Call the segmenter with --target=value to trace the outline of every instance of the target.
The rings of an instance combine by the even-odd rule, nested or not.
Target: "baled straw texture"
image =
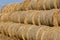
[[[27,6],[28,10],[29,8],[41,10],[42,9],[51,9],[56,8],[60,8],[60,4],[59,6],[60,2],[60,0],[25,0],[25,4],[24,4],[26,8]]]
[[[41,34],[44,32],[42,30],[46,31],[47,30],[51,28],[49,26],[44,26],[44,25],[36,26],[36,25],[25,25],[25,24],[20,24],[20,23],[13,23],[13,22],[0,22],[0,31],[2,34],[4,34],[8,36],[8,35],[13,38],[23,39],[23,40],[26,40],[26,39],[29,40],[30,39],[30,40],[36,40],[37,34],[39,36],[42,36],[38,34],[40,33],[40,31],[42,31]],[[41,30],[39,31],[40,28]],[[39,31],[39,32],[38,31]]]
[[[1,7],[0,9],[0,14],[1,12]]]
[[[4,13],[11,13],[16,11],[23,10],[20,8],[23,8],[22,4],[23,6],[23,1],[22,3],[18,2],[15,3],[12,3],[5,5],[1,8],[1,12]]]
[[[45,25],[50,25],[50,26],[59,24],[60,26],[60,20],[59,22],[60,18],[60,15],[59,17],[60,13],[60,10],[58,9],[54,9],[52,10],[41,10],[39,11],[35,10],[23,11],[18,11],[13,13],[3,14],[1,17],[1,21],[8,22],[6,21],[11,21],[17,23],[22,23],[29,24],[33,24],[36,25],[34,24],[38,25],[42,25],[40,24]],[[57,24],[57,22],[58,22],[58,23]]]
[[[16,38],[26,40],[47,40],[51,39],[52,40],[56,40],[54,39],[60,40],[59,38],[60,36],[60,30],[59,32],[60,28],[59,26],[57,27],[53,26],[55,27],[51,27],[42,25],[38,26],[34,25],[29,25],[17,23],[9,22],[0,22],[0,33],[2,33],[8,36],[8,35],[13,38]]]
[[[30,27],[27,33],[27,40],[38,40],[39,39],[40,40],[41,38],[42,33],[45,31],[49,30],[50,28],[51,27],[41,25],[39,29],[39,27]]]
[[[47,31],[43,32],[42,37],[41,35],[41,40],[60,40],[60,27],[54,27],[52,28]]]
[[[9,37],[5,35],[0,33],[0,40],[17,40],[19,39]]]
[[[1,12],[8,13],[6,12],[11,13],[17,11],[18,11],[21,10],[19,11],[26,10],[39,10],[43,9],[41,10],[45,9],[49,9],[58,8],[59,10],[60,6],[59,3],[60,5],[60,0],[26,0],[24,1],[20,3],[21,2],[12,3],[5,5],[2,7]]]

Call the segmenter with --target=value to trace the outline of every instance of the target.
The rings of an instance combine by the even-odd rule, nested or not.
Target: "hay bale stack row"
[[[12,3],[5,5],[1,8],[1,14],[2,12],[5,13],[11,13],[16,11],[23,10],[21,8],[23,4],[24,3],[17,2],[16,3]]]
[[[13,23],[13,22],[2,22],[0,23],[0,32],[6,35],[9,35],[10,37],[16,37],[17,38],[23,39],[23,37],[26,38],[26,36],[27,34],[26,34],[30,27],[35,27],[36,26],[36,28],[40,28],[39,26],[36,26],[36,25],[25,25],[25,24],[20,24],[20,23]],[[24,36],[21,36],[24,35]],[[24,31],[24,30],[26,30]],[[24,32],[24,33],[23,33]]]
[[[60,8],[60,4],[59,6],[60,2],[60,0],[25,0],[25,4],[24,4],[26,8],[27,6],[28,10],[29,8],[41,10],[42,8],[42,10],[47,9]]]
[[[20,2],[8,4],[3,6],[0,11],[1,15],[0,13],[0,35],[1,33],[0,37],[1,35],[0,39],[3,40],[5,40],[6,37],[6,40],[60,40],[60,30],[59,32],[60,28],[59,26],[60,24],[60,8],[59,10],[60,6],[59,3],[60,5],[60,0],[26,0],[21,3]],[[47,9],[51,9],[52,10],[47,10]],[[38,25],[40,26],[37,26]]]
[[[59,3],[60,5],[60,0],[26,0],[21,3],[18,2],[5,5],[2,7],[1,12],[5,12],[4,13],[6,12],[11,13],[16,11],[27,10],[38,10],[49,9],[60,8],[60,7]]]
[[[41,37],[41,40],[60,40],[60,35],[59,37],[60,33],[60,30],[59,32],[60,28],[59,27],[55,28],[57,27],[53,28],[50,30],[44,32]]]
[[[41,25],[50,25],[50,26],[59,24],[60,26],[60,9],[53,9],[51,10],[44,10],[46,11],[42,10],[39,11],[35,10],[23,11],[19,11],[12,13],[7,13],[2,15],[1,17],[1,21],[8,22],[6,21],[11,21],[17,23],[23,23],[28,24]]]
[[[43,25],[38,26],[34,25],[27,25],[18,23],[8,22],[1,22],[0,25],[0,32],[3,34],[8,35],[13,38],[16,38],[26,40],[50,40],[48,39],[55,40],[55,39],[59,40],[60,34],[60,30],[59,32],[60,28],[60,27],[51,27]]]

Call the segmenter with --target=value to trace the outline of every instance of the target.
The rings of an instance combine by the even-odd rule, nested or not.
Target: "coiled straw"
[[[12,13],[8,13],[7,15],[7,13],[2,15],[1,17],[1,21],[8,22],[6,21],[11,21],[17,23],[23,23],[28,24],[41,25],[50,25],[50,26],[57,24],[56,25],[59,24],[60,26],[60,20],[59,22],[60,18],[59,16],[60,14],[59,10],[60,11],[59,9],[54,9],[52,10],[46,10],[48,11],[44,10],[39,10],[41,11],[33,10],[23,11],[19,11]],[[57,23],[57,22],[58,22],[59,23]],[[54,24],[54,23],[55,23],[55,24]]]
[[[44,38],[45,36],[48,36],[46,38],[48,38],[49,35],[48,34],[46,35],[44,33],[46,31],[47,34],[47,31],[49,31],[49,33],[52,31],[52,29],[57,31],[53,31],[53,33],[51,33],[52,35],[56,35],[56,34],[52,34],[56,32],[60,32],[60,31],[57,30],[60,30],[60,27],[58,26],[58,27],[55,27],[55,26],[54,27],[49,27],[50,26],[40,25],[40,26],[36,26],[36,25],[26,25],[27,24],[13,23],[13,22],[0,22],[0,33],[5,34],[7,36],[9,35],[11,37],[13,38],[23,39],[23,40],[41,40],[41,38]],[[43,34],[45,35],[43,36]],[[54,39],[53,37],[52,39]],[[51,31],[48,30],[51,30]],[[56,33],[59,34],[59,33]],[[57,39],[58,39],[58,36]],[[60,36],[60,35],[59,36]],[[50,37],[51,38],[51,37]],[[42,40],[43,40],[43,39]]]

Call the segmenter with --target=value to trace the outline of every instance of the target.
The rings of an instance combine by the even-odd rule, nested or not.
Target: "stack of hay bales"
[[[3,6],[0,11],[1,15],[0,13],[0,37],[1,35],[0,39],[3,40],[60,40],[60,26],[59,28],[60,24],[60,8],[59,10],[60,6],[59,3],[60,5],[60,1],[58,0],[24,0],[24,2],[21,2],[20,4],[20,2],[8,4]]]
[[[17,11],[13,13],[4,14],[1,16],[1,19],[2,21],[7,22],[7,21],[11,21],[16,23],[34,24],[34,25],[55,25],[53,24],[55,18],[56,21],[55,22],[57,21],[60,24],[60,21],[59,20],[60,20],[60,14],[59,14],[60,13],[60,9],[53,9],[53,10],[40,10],[39,12],[38,10],[28,10],[28,11]],[[56,20],[57,19],[57,20]]]

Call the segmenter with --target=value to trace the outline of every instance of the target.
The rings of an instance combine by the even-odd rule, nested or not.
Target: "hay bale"
[[[27,32],[31,26],[32,27],[36,25],[24,25],[24,28],[22,30],[22,36],[23,40],[27,40]]]
[[[50,27],[46,26],[41,26],[41,29],[40,27],[36,33],[36,38],[34,39],[38,40],[41,40],[42,33],[45,31],[46,31],[50,29]]]
[[[2,14],[1,18],[2,17],[1,19],[3,19],[3,21],[7,21],[9,20],[10,13],[8,14]],[[5,16],[5,17],[4,18],[4,16]],[[4,19],[5,19],[6,20],[4,20]]]
[[[8,36],[9,34],[9,36],[15,38],[13,37],[17,38],[18,37],[21,38],[22,36],[21,37],[22,33],[21,32],[23,31],[20,31],[24,28],[20,26],[24,25],[22,23],[22,25],[19,23],[7,22],[1,22],[0,27],[0,33],[4,34]],[[22,28],[21,30],[19,29]],[[19,34],[17,33],[20,32]],[[20,33],[21,33],[21,34],[20,35]],[[19,36],[17,36],[17,35],[18,35]]]
[[[0,14],[1,12],[1,7],[0,9]]]
[[[59,19],[60,21],[59,14],[60,16],[59,12],[60,10],[58,9],[54,9],[52,10],[46,10],[48,11],[44,10],[39,11],[35,10],[23,11],[18,11],[11,14],[5,14],[1,16],[1,21],[8,22],[6,21],[11,21],[17,23],[23,23],[28,24],[32,24],[36,25],[34,24],[40,25],[40,24],[44,25],[48,25],[52,26],[55,25],[55,21],[56,21],[56,25],[58,21],[60,26],[60,22]],[[31,13],[32,13],[32,14],[31,15]],[[56,14],[56,15],[55,16],[55,14]],[[53,22],[54,22],[54,23],[53,24]]]
[[[0,13],[0,21],[1,23],[1,19],[2,13]]]
[[[10,13],[21,10],[23,4],[19,2],[15,2],[17,3],[11,3],[3,6],[1,10],[2,13]]]
[[[31,10],[38,9],[35,7],[37,7],[36,3],[37,5],[37,0],[25,0],[24,3],[25,8],[29,9],[27,10]],[[34,6],[33,7],[33,5],[34,5]]]
[[[60,0],[25,0],[26,5],[25,3],[25,5],[29,7],[26,8],[38,9],[38,10],[45,9],[51,9],[56,8],[60,8],[59,3],[60,5]]]
[[[47,9],[60,8],[60,7],[59,3],[60,5],[60,0],[26,0],[21,3],[20,2],[12,3],[5,5],[2,7],[1,12],[5,12],[4,13],[6,12],[11,13],[17,11],[21,10],[19,11],[23,10],[21,11],[26,10],[40,10]]]
[[[16,23],[16,27],[15,25],[11,30],[13,31],[11,31],[12,35],[12,37],[14,37],[18,38],[17,33],[17,32],[19,29],[19,27],[20,29],[23,24],[21,25],[19,22],[17,25]]]
[[[25,18],[25,16],[27,12],[23,11],[24,12],[18,11],[16,12],[11,14],[10,19],[12,21],[19,23],[17,22],[19,22],[23,23]],[[16,21],[14,21],[14,20],[15,20]]]
[[[20,40],[18,39],[9,37],[5,35],[0,33],[0,40]]]
[[[2,21],[0,24],[0,33],[3,33],[3,29],[4,23]]]
[[[32,10],[29,11],[29,13],[26,13],[26,16],[25,16],[24,22],[25,24],[36,24],[33,22],[34,21],[35,14],[37,14],[38,11],[35,10],[32,12]],[[36,23],[37,23],[37,20]],[[34,13],[36,13],[34,14]]]
[[[7,23],[2,22],[4,23],[3,26],[3,32],[5,35],[9,35],[9,32],[7,31],[9,27],[7,27],[13,24],[13,22],[9,22],[11,23],[7,22]]]
[[[41,25],[43,26],[30,25],[23,24],[10,22],[1,22],[0,25],[1,25],[0,28],[0,32],[8,36],[8,35],[13,38],[24,39],[22,40],[27,39],[31,39],[31,38],[35,39],[38,29],[42,28],[40,27],[46,28],[44,27],[48,27],[47,30],[49,27],[50,26],[45,26]],[[2,24],[3,24],[3,25],[2,26]],[[6,27],[6,28],[5,29],[5,27]],[[31,32],[32,32],[32,33],[31,34]],[[33,36],[33,34],[34,34],[34,35]]]
[[[36,40],[36,36],[37,32],[40,28],[46,26],[38,26],[39,27],[35,26],[31,26],[33,27],[30,27],[27,33],[27,40]],[[49,28],[48,26],[45,27],[48,27]],[[43,30],[43,29],[42,28],[42,30]]]
[[[60,40],[60,30],[59,32],[60,28],[60,27],[55,27],[51,28],[51,29],[44,32],[41,37],[41,40]]]

